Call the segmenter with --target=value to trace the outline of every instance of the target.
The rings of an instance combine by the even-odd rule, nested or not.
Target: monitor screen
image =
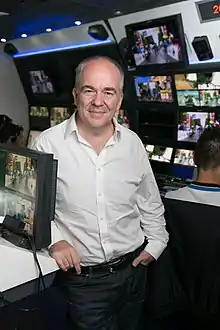
[[[49,111],[47,107],[35,106],[31,106],[30,109],[30,116],[33,117],[49,117]]]
[[[156,161],[169,163],[171,160],[173,149],[174,148],[166,147],[151,145],[146,145],[145,147],[148,154],[149,159],[152,160]]]
[[[54,93],[54,90],[53,85],[49,78],[45,73],[43,70],[34,70],[29,72],[31,83],[32,92],[35,94],[47,94]]]
[[[180,117],[178,125],[178,141],[191,142],[197,142],[198,139],[202,133],[206,128],[211,128],[215,126],[219,126],[219,115],[216,114],[212,112],[213,113],[201,112],[182,112],[184,113],[180,113]]]
[[[31,130],[29,133],[27,147],[30,148],[31,148],[32,145],[35,140],[42,132],[40,131]]]
[[[53,107],[52,109],[51,107],[50,120],[50,126],[52,127],[58,124],[59,124],[64,121],[70,117],[70,115],[69,111],[67,107]]]
[[[136,67],[170,64],[180,63],[185,61],[188,62],[181,15],[175,15],[143,22],[132,24],[126,26],[127,37],[130,42],[130,46]]]
[[[194,163],[194,152],[192,150],[180,149],[176,149],[175,155],[174,158],[174,164],[176,164],[186,166],[195,166]]]
[[[171,77],[169,76],[136,76],[134,80],[135,84],[136,94],[139,102],[152,102],[171,103],[173,102],[171,82]]]
[[[177,96],[178,104],[179,106],[194,107],[192,106],[201,107],[215,107],[220,105],[220,72],[213,72],[211,73],[191,73],[181,74],[175,75],[175,83],[177,92]]]
[[[36,189],[36,182],[37,178],[36,171],[37,162],[31,158],[17,154],[4,152],[5,157],[4,178],[4,185],[2,186],[0,194],[1,194],[4,201],[4,204],[1,203],[1,215],[9,215],[25,223],[24,230],[31,236],[33,232],[33,226],[35,211]]]

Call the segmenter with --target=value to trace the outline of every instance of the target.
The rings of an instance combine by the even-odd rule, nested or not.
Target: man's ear
[[[74,88],[72,92],[72,94],[74,99],[74,103],[77,107],[77,98],[78,94],[76,88]]]

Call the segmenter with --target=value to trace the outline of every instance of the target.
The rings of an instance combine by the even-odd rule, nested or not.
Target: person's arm
[[[141,165],[143,170],[143,175],[142,180],[139,186],[137,200],[137,205],[139,210],[141,214],[141,225],[144,233],[148,241],[145,251],[149,253],[154,259],[158,259],[158,258],[166,247],[169,238],[168,234],[166,230],[166,225],[164,215],[164,207],[160,195],[151,166],[148,159],[147,152],[143,157],[141,161]]]

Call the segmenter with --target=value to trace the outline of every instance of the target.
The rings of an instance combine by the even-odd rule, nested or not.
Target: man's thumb
[[[133,267],[137,267],[141,261],[141,257],[139,256],[133,261],[132,265]]]

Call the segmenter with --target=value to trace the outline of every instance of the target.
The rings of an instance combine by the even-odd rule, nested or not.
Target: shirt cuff
[[[167,244],[159,241],[153,241],[148,243],[144,250],[150,254],[153,258],[157,260],[164,250],[166,248]]]

